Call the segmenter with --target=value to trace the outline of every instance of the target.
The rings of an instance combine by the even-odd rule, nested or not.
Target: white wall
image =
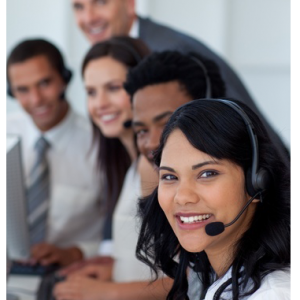
[[[261,1],[255,0],[190,0],[185,2],[173,0],[151,0],[149,7],[149,15],[161,22],[183,31],[203,41],[228,61],[238,73],[254,98],[258,106],[272,125],[288,145],[290,145],[290,2],[286,0],[265,0]]]
[[[218,53],[228,60],[240,75],[259,106],[267,118],[289,146],[290,144],[290,5],[289,0],[208,0],[190,0],[185,2],[177,0],[137,0],[137,11],[143,15],[148,15],[157,20],[187,33],[203,41]],[[7,51],[22,39],[30,37],[44,37],[54,42],[64,53],[67,63],[74,71],[74,76],[68,91],[68,96],[76,110],[86,115],[85,97],[81,81],[80,68],[82,58],[90,46],[76,26],[71,9],[69,0],[7,0]],[[16,102],[8,101],[7,112],[17,109]]]

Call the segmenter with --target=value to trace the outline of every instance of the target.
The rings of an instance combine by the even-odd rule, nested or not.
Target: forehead
[[[163,149],[161,163],[161,165],[166,164],[166,165],[170,164],[172,165],[179,162],[185,164],[189,166],[193,165],[205,160],[216,160],[206,153],[203,152],[192,146],[186,137],[180,129],[174,129],[169,136]],[[180,157],[180,160],[177,158]]]
[[[134,94],[133,99],[133,105],[134,121],[150,121],[156,116],[168,111],[173,112],[180,106],[189,101],[192,100],[187,94],[181,87],[177,81],[170,82],[151,85],[147,86],[139,90]]]
[[[84,72],[84,79],[86,82],[95,83],[109,80],[120,79],[125,80],[127,72],[127,69],[125,65],[111,57],[107,56],[108,57],[103,57],[96,59],[91,60],[87,65]]]
[[[97,0],[71,0],[71,2],[73,6],[77,5],[86,6],[97,4],[101,1]],[[107,4],[120,7],[127,4],[128,0],[106,0],[105,3],[107,3]]]
[[[33,83],[42,79],[46,77],[53,76],[58,73],[56,71],[52,66],[49,61],[47,57],[43,55],[41,55],[31,58],[19,63],[15,63],[9,66],[8,71],[9,78],[12,84],[23,84],[25,85]]]
[[[172,131],[167,140],[162,152],[161,165],[170,166],[175,168],[181,166],[187,167],[190,171],[192,166],[196,165],[205,161],[212,161],[219,165],[223,170],[227,170],[227,174],[234,174],[239,178],[243,178],[244,174],[242,168],[233,162],[227,159],[218,159],[194,147],[188,140],[181,130],[177,128]]]

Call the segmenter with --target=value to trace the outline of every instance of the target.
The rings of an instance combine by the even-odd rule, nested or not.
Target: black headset
[[[205,98],[211,98],[211,84],[210,79],[208,75],[207,69],[203,63],[199,58],[194,56],[195,55],[191,55],[190,57],[202,70],[204,74],[206,83],[206,93]]]
[[[59,70],[59,74],[60,74],[64,82],[67,84],[69,83],[72,77],[72,71],[69,69],[63,64],[62,68],[63,69]],[[9,80],[7,80],[7,95],[11,97],[14,97]],[[63,92],[60,97],[60,98],[64,98],[64,92]]]
[[[206,98],[210,98],[201,100],[206,100],[220,102],[224,104],[229,106],[239,114],[243,120],[245,124],[250,138],[252,149],[252,166],[245,175],[247,193],[252,197],[256,194],[266,190],[270,183],[270,177],[267,171],[263,168],[259,168],[258,164],[259,160],[257,135],[256,137],[254,126],[251,121],[247,115],[241,107],[236,103],[232,101],[223,99],[215,99],[211,98],[211,84],[210,79],[208,75],[207,69],[203,63],[198,58],[194,56],[190,56],[191,59],[197,63],[197,64],[202,70],[204,74],[206,82]]]
[[[240,106],[236,103],[232,101],[223,99],[215,99],[211,98],[209,99],[202,99],[199,101],[213,101],[222,103],[230,107],[240,115],[243,120],[245,124],[250,138],[252,150],[252,165],[250,169],[246,171],[245,177],[245,181],[247,193],[252,197],[258,193],[262,193],[263,191],[267,190],[270,184],[271,179],[267,170],[263,168],[259,168],[259,156],[257,136],[256,137],[255,129],[249,117]]]

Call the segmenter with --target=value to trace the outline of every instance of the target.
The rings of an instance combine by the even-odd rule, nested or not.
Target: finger
[[[87,262],[85,261],[81,261],[79,262],[73,263],[73,264],[60,270],[59,273],[62,276],[67,276],[79,270],[86,265]]]
[[[49,253],[49,255],[44,257],[40,260],[40,263],[45,266],[48,265],[56,263],[61,263],[62,258],[60,257],[62,256],[60,256],[58,251],[54,251],[56,252]]]
[[[54,295],[56,300],[79,300],[78,293],[74,288],[73,285],[67,284],[64,285],[66,286],[56,287],[54,288],[53,295]]]
[[[45,257],[49,255],[54,251],[55,251],[55,247],[51,245],[45,244],[44,244],[39,247],[36,247],[32,253],[33,258],[40,260],[40,259]]]
[[[30,250],[32,256],[34,256],[36,252],[39,252],[40,250],[41,249],[45,246],[44,243],[39,243],[34,245],[33,245]]]
[[[70,277],[73,277],[79,275],[79,276],[88,277],[97,275],[98,271],[98,266],[92,265],[88,265],[84,267],[70,275]]]

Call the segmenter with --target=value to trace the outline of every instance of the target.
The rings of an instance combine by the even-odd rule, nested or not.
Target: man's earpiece
[[[66,68],[64,68],[61,73],[61,75],[66,84],[68,84],[70,81],[72,77],[72,71]]]
[[[11,97],[14,97],[12,92],[11,87],[9,82],[7,82],[7,95]]]

